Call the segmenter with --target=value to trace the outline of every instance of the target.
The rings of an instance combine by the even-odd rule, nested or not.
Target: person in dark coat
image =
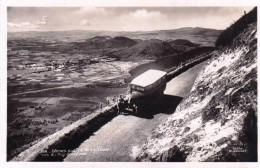
[[[121,95],[120,96],[119,101],[117,105],[118,111],[118,115],[123,113],[125,108],[125,102]]]

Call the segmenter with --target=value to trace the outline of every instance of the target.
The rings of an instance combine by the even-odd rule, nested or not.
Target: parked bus
[[[150,106],[158,100],[163,93],[166,87],[167,81],[167,73],[163,71],[157,70],[149,70],[135,78],[129,83],[130,95],[128,101],[128,105],[130,109],[132,108],[136,113],[141,111]]]

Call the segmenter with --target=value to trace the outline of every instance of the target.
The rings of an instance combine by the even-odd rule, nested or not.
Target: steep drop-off
[[[136,159],[139,161],[257,161],[257,89],[257,39],[256,35],[257,27],[257,23],[252,23],[245,28],[235,39],[228,45],[218,50],[213,52],[213,56],[199,75],[191,91],[178,106],[174,114],[169,117],[166,123],[162,123],[157,129],[153,131],[146,144],[143,146],[139,155]]]

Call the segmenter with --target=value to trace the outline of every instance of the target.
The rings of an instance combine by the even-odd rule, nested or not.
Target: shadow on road
[[[152,119],[155,117],[153,116],[160,113],[167,114],[171,114],[175,112],[176,108],[180,102],[181,102],[183,98],[178,96],[167,95],[163,95],[159,100],[155,102],[151,102],[151,104],[149,105],[143,110],[137,114],[135,116],[148,119]],[[126,113],[123,115],[133,115],[130,113]]]
[[[81,126],[77,129],[69,133],[63,138],[59,140],[52,145],[47,148],[49,149],[45,152],[47,153],[42,153],[37,156],[34,161],[38,162],[41,161],[48,161],[50,162],[55,161],[55,162],[59,161],[63,161],[65,157],[67,157],[70,153],[73,150],[80,146],[80,144],[90,137],[90,136],[94,135],[94,131],[95,132],[108,122],[112,120],[116,115],[116,112],[112,111],[111,113],[103,113],[99,115],[102,115],[91,120],[91,122],[86,123],[86,125]],[[167,114],[173,114],[176,108],[183,98],[177,96],[163,95],[162,97],[154,102],[143,111],[138,114],[137,113],[137,117],[149,119],[153,119],[155,115],[160,113]],[[126,115],[131,115],[131,113],[127,114],[123,114]]]

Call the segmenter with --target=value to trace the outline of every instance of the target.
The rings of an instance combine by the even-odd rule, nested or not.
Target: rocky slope
[[[256,59],[257,55],[257,38],[256,36],[257,26],[256,22],[249,25],[228,45],[218,50],[213,52],[213,56],[204,69],[199,75],[191,91],[178,106],[175,112],[168,118],[167,122],[160,125],[157,129],[153,131],[146,144],[142,147],[141,151],[136,160],[141,161],[235,161],[257,161],[257,130],[256,126],[257,118],[257,63]]]
[[[224,31],[219,35],[215,43],[215,47],[224,46],[230,43],[233,39],[235,37],[245,29],[247,25],[253,23],[257,21],[257,8],[255,7],[254,9],[247,14],[246,13],[239,19],[234,23],[231,25]]]

